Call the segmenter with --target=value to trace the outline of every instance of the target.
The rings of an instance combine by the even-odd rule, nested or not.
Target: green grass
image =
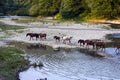
[[[0,23],[0,29],[2,29],[2,31],[10,30],[14,30],[23,29],[25,28],[21,26],[19,26],[7,25],[3,23]]]
[[[1,74],[9,80],[17,80],[17,76],[16,78],[17,74],[17,72],[22,68],[24,68],[27,64],[28,66],[28,61],[25,60],[24,57],[23,57],[19,54],[23,54],[23,51],[20,50],[12,47],[0,47],[0,74]]]

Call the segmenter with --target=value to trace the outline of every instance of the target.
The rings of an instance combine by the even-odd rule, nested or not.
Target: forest
[[[120,16],[120,0],[0,0],[0,15],[10,15],[27,16],[35,16],[33,17],[41,16],[43,17],[50,16],[54,17],[56,19],[87,19],[93,18],[100,19],[118,19]]]

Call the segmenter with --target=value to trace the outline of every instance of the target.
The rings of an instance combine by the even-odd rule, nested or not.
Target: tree
[[[82,0],[62,0],[60,12],[63,18],[68,19],[76,17],[81,13],[84,11],[83,5],[82,4]]]
[[[117,11],[118,13],[117,9],[119,1],[120,0],[89,0],[89,2],[87,2],[89,7],[90,7],[92,16],[106,18],[115,18],[117,15]],[[87,1],[88,0],[86,0],[86,1]]]
[[[59,7],[61,0],[33,0],[32,3],[32,7],[30,9],[30,14],[34,16],[40,15],[41,16],[50,16],[54,15],[59,12]]]

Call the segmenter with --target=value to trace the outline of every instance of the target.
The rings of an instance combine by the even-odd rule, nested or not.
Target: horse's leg
[[[118,50],[116,47],[115,53],[117,53],[117,49]]]
[[[95,49],[95,45],[93,43],[92,47],[93,45],[93,49]]]
[[[60,43],[60,38],[58,40]]]
[[[37,38],[36,36],[36,40],[37,42]]]
[[[69,43],[71,43],[71,40],[69,40]]]
[[[63,42],[64,43],[66,44],[66,41],[64,39]]]
[[[105,47],[106,46],[102,45],[102,50],[105,51]]]
[[[80,45],[81,47],[81,43],[80,41]]]
[[[30,39],[28,40],[31,40],[31,36]]]

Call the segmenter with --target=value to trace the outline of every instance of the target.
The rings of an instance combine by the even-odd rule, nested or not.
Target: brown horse
[[[52,37],[57,41],[61,42],[60,41],[60,38],[61,37],[57,36]]]
[[[95,48],[95,44],[94,40],[85,40],[86,46],[87,47],[89,48],[90,44],[93,48],[94,49]]]
[[[36,41],[39,37],[39,34],[35,33],[28,33],[27,32],[26,37],[29,36],[30,36],[30,40],[34,38],[32,37],[36,37]]]
[[[81,47],[82,43],[84,47],[85,43],[85,40],[80,39],[79,41],[78,39],[78,43],[80,44]]]
[[[40,33],[39,35],[41,40],[42,39],[44,39],[42,38],[46,39],[47,34],[45,33]]]
[[[100,48],[105,49],[105,42],[97,42],[95,43],[96,49]]]

